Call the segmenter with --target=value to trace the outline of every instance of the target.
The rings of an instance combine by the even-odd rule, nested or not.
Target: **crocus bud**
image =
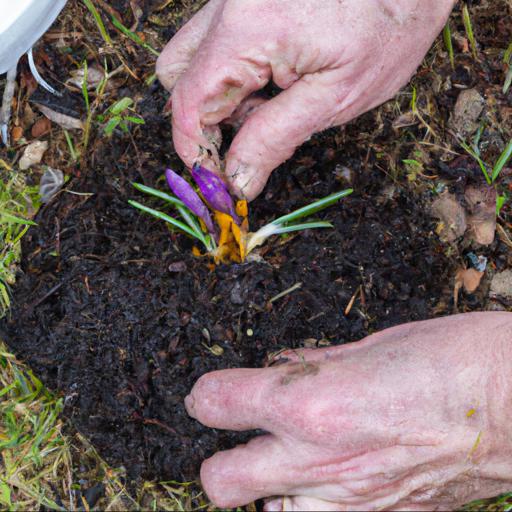
[[[168,185],[176,196],[184,203],[187,208],[203,221],[210,234],[215,235],[216,231],[211,217],[207,207],[199,196],[188,182],[176,173],[170,169],[167,169],[165,173]]]
[[[238,226],[241,222],[235,211],[234,203],[228,190],[224,182],[213,172],[197,164],[192,167],[192,175],[200,190],[204,198],[211,208],[231,216]]]

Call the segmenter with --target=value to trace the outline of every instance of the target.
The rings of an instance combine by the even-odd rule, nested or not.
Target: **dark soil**
[[[118,134],[110,141],[104,138],[93,147],[89,167],[76,173],[66,189],[88,195],[61,193],[36,217],[39,227],[30,230],[23,243],[23,272],[14,291],[14,309],[4,328],[7,343],[51,389],[63,394],[66,415],[112,465],[124,465],[130,478],[196,479],[200,462],[217,450],[231,447],[245,436],[206,428],[188,417],[182,402],[197,378],[208,371],[243,366],[253,367],[268,363],[269,355],[283,348],[343,343],[357,340],[372,332],[401,323],[451,313],[452,279],[461,257],[439,242],[427,206],[433,187],[416,187],[390,178],[392,170],[377,153],[394,150],[406,158],[414,146],[414,137],[397,149],[390,110],[381,120],[378,131],[371,131],[375,117],[366,116],[343,132],[335,130],[314,138],[274,175],[264,194],[251,205],[251,223],[254,228],[309,201],[347,187],[342,177],[350,169],[355,193],[319,216],[331,220],[336,229],[305,232],[289,238],[274,238],[260,251],[261,261],[209,269],[208,261],[191,256],[192,241],[170,232],[163,223],[143,215],[126,204],[129,198],[141,197],[130,185],[132,179],[154,185],[167,164],[181,169],[172,148],[168,121],[161,114],[167,97],[157,83],[149,89],[136,82],[118,95],[138,95],[138,111],[147,123],[128,136]],[[446,119],[457,95],[452,91],[439,95],[438,105]],[[499,262],[506,249],[497,242],[486,252]],[[461,308],[484,308],[482,297],[469,297]],[[272,297],[300,283],[293,291],[270,304]],[[421,134],[422,126],[410,129]]]
[[[18,282],[15,297],[16,306],[7,327],[8,343],[52,389],[57,389],[65,396],[66,414],[112,464],[123,464],[133,478],[139,476],[181,480],[195,478],[200,461],[220,448],[232,446],[241,436],[204,428],[186,415],[182,401],[197,378],[205,372],[223,368],[263,365],[269,353],[288,347],[354,341],[373,331],[404,322],[431,317],[450,274],[449,263],[433,239],[431,219],[407,193],[397,189],[393,199],[386,201],[382,195],[384,176],[378,171],[357,172],[354,195],[324,214],[335,226],[334,230],[303,233],[292,238],[271,240],[261,262],[219,267],[210,271],[205,260],[191,256],[191,243],[182,236],[170,235],[163,223],[140,215],[125,202],[135,195],[128,182],[141,178],[127,166],[103,169],[71,184],[71,190],[95,194],[87,197],[64,193],[38,215],[39,228],[31,230],[24,243],[23,277]],[[298,174],[296,160],[274,177],[265,197],[251,205],[253,224],[343,187],[333,175],[334,161]],[[117,162],[128,145],[111,145],[107,162]],[[333,143],[325,136],[318,147],[304,148],[303,153],[322,152]],[[300,282],[302,287],[269,305],[270,298]],[[146,151],[166,142],[151,131],[139,137],[153,140]],[[213,355],[208,346],[222,346],[223,355]],[[348,315],[343,314],[355,293],[357,297]]]

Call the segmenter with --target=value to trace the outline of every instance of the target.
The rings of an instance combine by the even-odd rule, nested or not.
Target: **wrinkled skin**
[[[236,369],[213,372],[200,378],[185,401],[189,413],[207,426],[232,430],[263,429],[269,433],[231,450],[218,453],[203,463],[200,478],[209,497],[218,507],[235,507],[263,497],[275,497],[266,503],[266,510],[451,510],[472,499],[492,496],[512,489],[512,438],[510,434],[512,394],[512,313],[488,313],[459,315],[398,326],[370,336],[357,343],[331,348],[289,352],[286,364],[260,369]]]
[[[240,196],[251,200],[261,192],[271,172],[293,154],[294,150],[314,133],[346,122],[391,98],[410,78],[446,21],[456,0],[301,0],[211,0],[167,45],[157,63],[157,74],[163,85],[172,92],[173,141],[176,150],[187,166],[191,167],[197,161],[218,171],[221,166],[217,150],[220,139],[219,123],[229,118],[250,94],[261,89],[271,80],[284,90],[270,101],[258,102],[257,108],[245,109],[247,115],[226,156],[225,175],[233,191]]]

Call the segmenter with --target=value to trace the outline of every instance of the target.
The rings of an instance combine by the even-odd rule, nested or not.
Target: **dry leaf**
[[[105,71],[98,67],[92,66],[87,68],[87,89],[91,90],[96,88],[101,82],[105,77]],[[71,76],[66,83],[71,83],[82,90],[84,78],[85,72],[84,68],[79,68],[71,71]]]
[[[32,127],[31,134],[33,138],[39,138],[47,134],[51,131],[51,122],[48,118],[44,117],[38,120]]]
[[[26,170],[32,166],[40,163],[44,154],[49,146],[48,141],[34,141],[26,147],[22,156],[19,162],[19,168],[22,170]]]
[[[62,171],[48,167],[41,178],[40,182],[39,193],[41,197],[41,201],[45,203],[49,202],[52,197],[60,190],[64,183],[64,175]]]
[[[394,129],[398,129],[415,125],[419,123],[417,116],[411,111],[409,111],[403,114],[402,114],[393,121],[392,126]]]
[[[55,111],[41,104],[35,103],[37,107],[50,121],[54,122],[63,128],[68,130],[77,129],[83,129],[83,124],[81,120],[72,117]]]
[[[11,137],[14,143],[18,141],[22,138],[23,134],[23,128],[19,126],[15,126],[12,130],[11,133]]]
[[[458,298],[460,290],[463,286],[468,293],[474,293],[480,284],[482,278],[485,273],[472,268],[467,269],[463,268],[458,270],[455,277],[454,294],[454,305],[456,309],[458,305]]]

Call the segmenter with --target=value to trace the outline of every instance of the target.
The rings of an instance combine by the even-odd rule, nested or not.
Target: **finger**
[[[172,91],[175,84],[184,71],[187,69],[199,46],[206,35],[211,25],[212,21],[222,4],[224,0],[210,0],[204,7],[193,16],[191,20],[182,27],[167,44],[157,60],[156,67],[156,73],[161,83],[168,91]]]
[[[319,74],[307,75],[296,82],[288,89],[258,108],[247,120],[233,141],[227,156],[226,175],[234,193],[249,200],[254,199],[262,190],[273,170],[290,157],[298,146],[308,139],[311,135],[332,125],[343,104],[343,99],[340,94],[334,92],[340,89],[330,72]]]
[[[302,496],[287,496],[280,498],[271,500],[266,503],[263,508],[264,512],[300,511],[341,511],[350,510],[350,509],[340,504],[314,498]]]
[[[234,430],[247,430],[257,428],[270,430],[273,416],[272,405],[269,395],[272,388],[276,371],[270,368],[265,369],[237,369],[217,371],[204,375],[197,381],[189,395],[184,401],[189,415],[209,427]]]
[[[215,41],[215,35],[209,35],[187,70],[177,82],[172,95],[172,105],[173,143],[178,154],[187,165],[191,166],[205,155],[205,150],[216,156],[219,148],[207,137],[204,130],[206,126],[214,126],[230,116],[247,96],[265,86],[270,77],[270,67],[264,63],[242,61],[229,48],[220,53],[217,47],[224,48],[225,43]]]
[[[213,457],[203,462],[200,475],[202,485],[211,501],[218,507],[227,508],[242,506],[261,498],[276,495],[288,494],[289,489],[293,488],[300,477],[301,471],[297,463],[300,457],[296,450],[289,450],[280,440],[273,436],[268,435],[255,438],[246,445],[239,446],[231,450],[216,453]]]
[[[237,132],[243,124],[251,114],[252,114],[262,105],[268,101],[260,96],[252,95],[245,99],[236,109],[229,118],[225,119],[222,123],[232,126]]]

